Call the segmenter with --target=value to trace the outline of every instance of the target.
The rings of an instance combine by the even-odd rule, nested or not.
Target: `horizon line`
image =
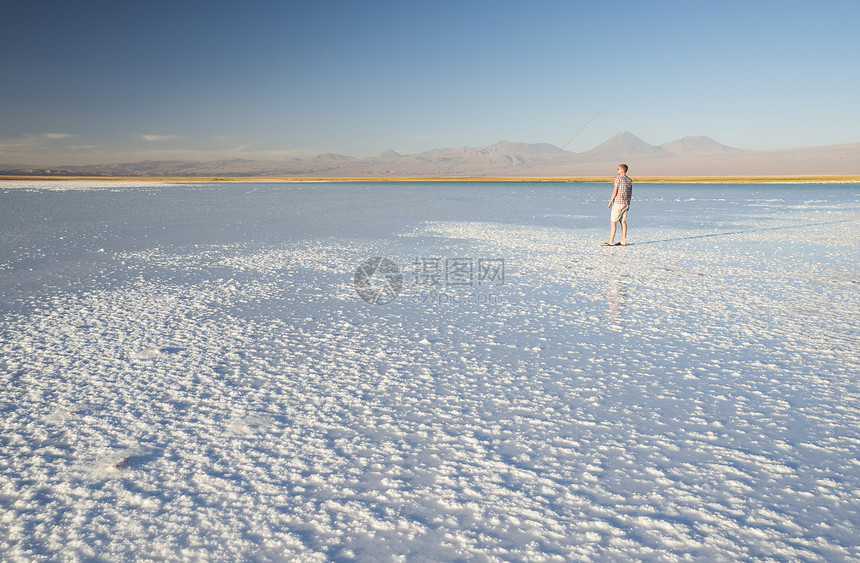
[[[85,176],[19,175],[0,175],[0,182],[29,181],[97,181],[101,182],[122,181],[193,183],[214,183],[218,182],[233,183],[250,182],[295,183],[380,182],[504,182],[508,183],[551,182],[567,183],[582,182],[612,182],[615,176],[565,176],[531,177],[497,176],[409,176],[393,177],[371,176],[332,177],[324,176],[189,176]],[[787,183],[850,184],[860,182],[860,175],[757,175],[665,176],[633,176],[634,181],[641,183],[748,183],[774,184]]]

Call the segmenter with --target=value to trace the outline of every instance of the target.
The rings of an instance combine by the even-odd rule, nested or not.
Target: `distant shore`
[[[147,177],[129,176],[40,176],[10,175],[0,177],[0,182],[9,181],[86,181],[195,182],[263,182],[286,183],[321,182],[612,182],[615,176],[549,177],[456,177],[292,177],[186,176]],[[760,183],[765,184],[788,183],[860,183],[860,175],[841,175],[787,176],[633,176],[634,181],[642,183]]]

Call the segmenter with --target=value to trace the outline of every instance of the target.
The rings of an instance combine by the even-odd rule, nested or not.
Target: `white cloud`
[[[64,133],[40,133],[38,134],[31,134],[17,135],[13,138],[8,140],[0,140],[0,154],[5,156],[10,155],[19,155],[23,153],[29,153],[38,154],[48,150],[55,150],[51,143],[53,141],[67,139],[75,136],[75,135]]]
[[[181,138],[180,136],[174,135],[165,135],[143,134],[137,135],[144,140],[151,142],[159,142],[171,140]]]

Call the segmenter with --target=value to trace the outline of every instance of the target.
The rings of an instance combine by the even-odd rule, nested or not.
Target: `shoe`
[[[600,244],[602,245],[600,246],[613,246],[613,244],[609,242],[604,242]]]
[[[617,246],[625,246],[628,244],[625,242],[620,242],[615,245]]]

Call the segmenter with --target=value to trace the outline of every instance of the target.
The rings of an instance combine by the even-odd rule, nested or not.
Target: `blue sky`
[[[393,149],[408,155],[436,148],[488,145],[503,140],[550,143],[574,151],[588,150],[624,129],[655,145],[690,135],[704,135],[738,148],[767,149],[860,142],[859,72],[860,40],[856,32],[860,7],[856,1],[634,2],[377,1],[237,2],[47,2],[34,0],[6,6],[0,49],[0,164],[60,165],[117,162],[149,159],[304,158],[328,151],[362,157]]]

